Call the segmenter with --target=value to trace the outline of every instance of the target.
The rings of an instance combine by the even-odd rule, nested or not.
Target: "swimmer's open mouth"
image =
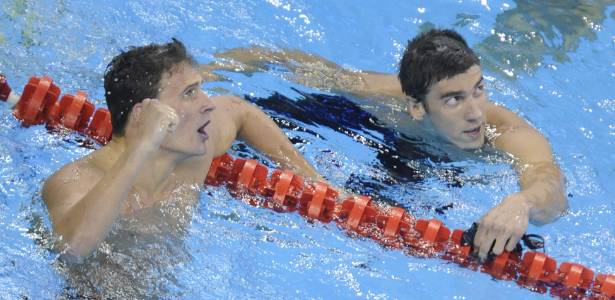
[[[472,137],[476,137],[480,134],[482,125],[480,125],[472,129],[464,131],[462,132]]]
[[[205,129],[209,124],[211,121],[207,121],[207,122],[197,129],[197,132],[203,136],[203,137],[208,138],[208,135],[206,131],[205,130]]]

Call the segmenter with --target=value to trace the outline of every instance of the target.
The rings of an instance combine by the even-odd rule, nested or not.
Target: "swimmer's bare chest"
[[[129,217],[138,212],[144,209],[167,206],[171,205],[175,206],[186,207],[195,205],[198,200],[198,191],[200,187],[198,184],[177,184],[169,187],[163,191],[153,194],[145,192],[134,186],[124,205],[122,212],[122,217]]]
[[[142,189],[137,186],[133,186],[129,194],[122,211],[122,216],[127,217],[144,208],[160,207],[172,205],[179,208],[191,206],[195,205],[199,198],[199,192],[204,183],[205,176],[213,159],[213,155],[206,155],[196,160],[187,162],[179,166],[160,187],[157,191],[153,192]]]

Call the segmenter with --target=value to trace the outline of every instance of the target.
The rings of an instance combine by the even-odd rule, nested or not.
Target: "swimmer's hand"
[[[128,141],[132,144],[142,146],[147,149],[140,149],[153,151],[157,150],[164,139],[170,132],[174,132],[177,127],[179,120],[178,116],[175,110],[169,106],[160,102],[158,99],[148,99],[143,100],[140,104],[135,105],[130,115],[130,119],[126,129],[126,136]]]
[[[516,245],[526,231],[528,226],[530,208],[523,193],[515,193],[507,196],[498,206],[493,208],[488,212],[477,222],[479,226],[474,241],[474,248],[478,253],[479,259],[485,260],[490,252],[496,255],[500,254],[505,250],[510,252],[514,250]]]

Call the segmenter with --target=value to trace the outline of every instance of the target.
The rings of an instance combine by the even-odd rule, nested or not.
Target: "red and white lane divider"
[[[268,168],[254,160],[234,158],[226,154],[213,160],[206,177],[205,184],[214,185],[225,185],[239,197],[246,200],[252,205],[259,206],[281,212],[296,212],[310,221],[317,221],[325,223],[336,222],[339,227],[352,234],[372,239],[386,247],[399,249],[410,255],[422,257],[438,257],[473,270],[479,270],[501,280],[514,280],[518,285],[540,293],[547,293],[559,297],[574,298],[615,299],[615,274],[595,274],[592,270],[580,264],[569,262],[562,263],[558,266],[556,260],[542,252],[526,251],[505,252],[483,263],[471,255],[471,246],[461,242],[465,231],[458,229],[452,231],[439,220],[416,219],[401,207],[387,207],[372,202],[370,196],[351,196],[341,200],[338,192],[322,182],[305,182],[302,177],[289,171],[273,170],[270,175]],[[109,112],[103,108],[96,109],[87,99],[87,95],[80,91],[74,95],[65,95],[58,101],[60,90],[49,77],[32,77],[19,98],[13,93],[4,76],[0,75],[0,100],[14,104],[14,114],[25,126],[45,124],[50,127],[60,126],[77,131],[103,144],[111,139],[111,121]]]
[[[92,138],[103,145],[110,140],[112,131],[110,112],[104,108],[95,109],[94,105],[87,100],[86,92],[79,91],[74,95],[66,94],[58,101],[61,93],[60,89],[54,84],[52,79],[48,77],[32,77],[24,88],[20,97],[16,95],[9,86],[5,76],[0,75],[0,100],[7,102],[14,105],[13,115],[25,126],[45,124],[49,127],[56,127],[60,126],[77,131]]]
[[[482,264],[470,254],[470,246],[463,246],[461,241],[464,231],[460,229],[451,230],[438,220],[416,219],[401,207],[386,207],[372,203],[369,196],[352,196],[340,201],[338,192],[323,183],[307,183],[299,176],[288,171],[273,170],[268,178],[268,168],[254,160],[246,160],[226,154],[214,160],[207,174],[205,183],[209,185],[225,185],[252,205],[268,208],[280,212],[297,212],[308,220],[326,223],[335,222],[343,229],[350,233],[372,239],[387,247],[400,249],[411,255],[423,257],[437,257],[457,263],[461,266],[487,273],[500,280],[514,280],[521,286],[540,293],[546,293],[549,288],[551,294],[558,297],[590,297],[598,299],[608,299],[615,298],[615,275],[599,274],[595,277],[592,270],[578,263],[565,262],[557,266],[557,262],[545,253],[531,251],[505,252]]]

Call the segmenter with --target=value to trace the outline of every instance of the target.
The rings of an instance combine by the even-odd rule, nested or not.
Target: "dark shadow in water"
[[[389,176],[387,180],[372,178],[355,174],[351,174],[345,185],[347,189],[361,194],[378,195],[383,190],[400,183],[410,183],[419,184],[426,178],[426,174],[436,175],[441,174],[440,179],[446,180],[449,186],[461,186],[462,182],[459,177],[462,172],[461,168],[437,166],[438,163],[451,162],[446,155],[432,153],[426,150],[429,146],[419,137],[413,137],[407,136],[388,128],[374,116],[343,96],[319,94],[309,94],[297,91],[302,96],[298,99],[294,100],[277,93],[267,98],[260,98],[245,96],[247,100],[259,106],[270,114],[274,120],[280,127],[293,131],[304,132],[323,139],[318,133],[304,125],[326,127],[352,138],[359,136],[363,137],[362,143],[376,154],[377,160],[372,163],[372,167],[376,169],[385,169]],[[302,144],[307,142],[296,136],[290,139],[295,144]],[[393,204],[398,204],[396,200],[380,197],[384,201]]]
[[[497,71],[508,70],[515,74],[520,71],[531,73],[542,65],[545,56],[551,57],[557,62],[563,63],[570,60],[568,53],[576,51],[583,40],[593,41],[597,39],[596,28],[602,25],[607,17],[606,12],[608,7],[615,5],[614,0],[598,0],[594,1],[586,0],[516,0],[514,8],[505,11],[497,15],[493,34],[474,47],[481,56],[483,64],[490,69]],[[458,14],[456,26],[464,26],[480,16],[462,14]]]

